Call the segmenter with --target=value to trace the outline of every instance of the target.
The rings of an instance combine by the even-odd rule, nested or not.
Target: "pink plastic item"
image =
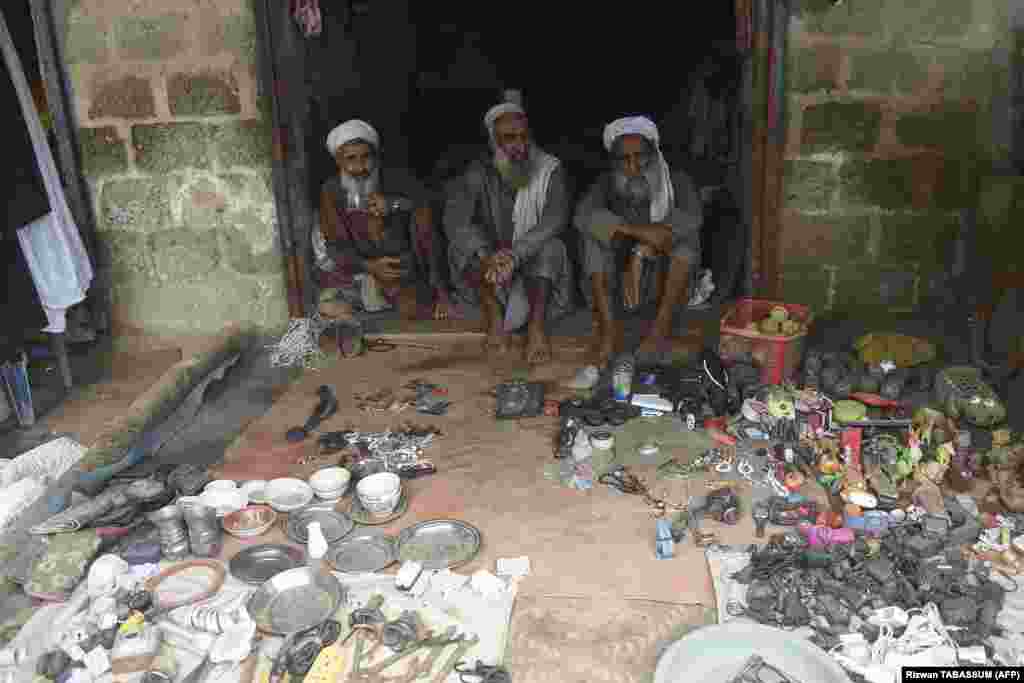
[[[853,543],[855,536],[853,530],[845,527],[837,529],[833,529],[825,526],[802,524],[800,528],[801,533],[805,536],[812,547],[818,547],[832,545]]]

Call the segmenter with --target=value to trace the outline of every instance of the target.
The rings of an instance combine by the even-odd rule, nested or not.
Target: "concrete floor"
[[[516,605],[508,664],[517,681],[651,681],[658,652],[688,630],[714,621],[714,609],[676,604],[630,600],[528,596]],[[225,448],[255,420],[266,413],[297,377],[293,371],[272,368],[262,340],[251,348],[223,380],[211,385],[202,411],[194,424],[161,451],[161,461],[213,464],[222,458]],[[910,316],[886,323],[884,328],[852,319],[819,319],[808,340],[808,347],[839,349],[864,332],[884,329],[928,338],[938,346],[943,361],[966,362],[966,331],[957,321],[940,317]],[[59,433],[81,434],[81,425],[87,423],[88,383],[111,379],[103,368],[102,355],[75,354],[71,357],[77,381],[85,385],[65,400],[64,409],[78,415],[70,430],[61,429],[61,420],[46,420],[34,429],[0,432],[0,451],[9,457],[42,443]],[[1024,429],[1024,380],[1018,380],[1011,388],[1009,396],[1011,426]],[[590,328],[590,316],[585,311],[558,323],[556,335],[586,336]],[[394,331],[399,322],[384,320],[375,331]],[[717,320],[718,311],[699,314],[707,321]],[[44,370],[43,383],[60,376]],[[417,331],[427,331],[431,325],[417,323]],[[40,388],[39,395],[44,396],[48,389]]]

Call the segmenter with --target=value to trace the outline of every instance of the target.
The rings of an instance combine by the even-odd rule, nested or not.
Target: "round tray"
[[[482,535],[478,529],[462,521],[441,519],[423,522],[402,530],[398,538],[398,556],[401,561],[416,561],[421,563],[424,569],[434,570],[449,569],[463,565],[473,560],[479,551],[482,543]]]
[[[229,563],[229,572],[236,578],[246,583],[255,584],[262,584],[280,573],[300,567],[304,561],[304,554],[300,549],[282,544],[261,544],[243,549],[232,558]]]
[[[370,534],[365,533],[355,535],[343,541],[329,551],[327,558],[332,567],[337,571],[344,573],[370,573],[382,570],[397,561],[397,547],[394,537],[381,534]]]
[[[407,512],[409,504],[408,493],[403,489],[399,501],[393,513],[387,517],[377,518],[372,517],[363,507],[359,500],[357,495],[353,495],[348,513],[350,517],[356,524],[364,526],[377,526],[387,524],[401,517]]]
[[[333,504],[326,504],[322,506],[315,505],[307,507],[289,514],[285,528],[288,537],[297,542],[304,545],[308,542],[308,523],[315,521],[320,522],[322,532],[328,544],[333,544],[339,541],[351,532],[355,525],[352,519],[346,514],[334,510]]]
[[[299,567],[278,574],[264,583],[250,598],[246,605],[247,610],[261,632],[277,635],[288,635],[305,630],[333,617],[346,600],[346,590],[333,574],[325,574],[318,578],[309,567]]]

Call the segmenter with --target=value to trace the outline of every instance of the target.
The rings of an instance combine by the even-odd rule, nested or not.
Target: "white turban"
[[[655,148],[661,172],[661,186],[655,189],[651,204],[651,221],[660,223],[665,220],[674,205],[674,189],[669,168],[660,149],[660,139],[657,127],[650,119],[640,116],[620,118],[608,124],[605,128],[603,137],[606,150],[611,151],[616,140],[625,135],[640,135],[649,141]]]
[[[614,142],[623,135],[639,135],[650,141],[655,147],[659,147],[660,141],[657,127],[649,118],[639,116],[621,118],[609,123],[604,129],[604,143],[606,150],[611,151]]]
[[[328,152],[333,156],[341,146],[356,140],[363,140],[371,144],[375,147],[379,147],[379,136],[375,129],[369,124],[362,120],[352,119],[335,127],[327,137],[326,146]]]
[[[485,125],[492,140],[494,140],[494,127],[497,119],[508,114],[519,114],[525,117],[526,113],[522,106],[513,102],[504,102],[489,109],[484,118]]]

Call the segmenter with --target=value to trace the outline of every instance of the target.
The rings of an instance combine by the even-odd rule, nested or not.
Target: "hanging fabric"
[[[319,4],[319,0],[291,0],[291,9],[293,17],[306,38],[318,37],[322,31],[322,17]]]
[[[46,312],[49,324],[44,331],[51,333],[62,333],[65,328],[65,311],[83,300],[93,278],[93,270],[64,194],[62,182],[18,55],[4,16],[0,11],[0,42],[8,75],[14,87],[35,155],[35,163],[44,184],[50,211],[41,217],[36,217],[18,230],[17,235],[41,302]]]

